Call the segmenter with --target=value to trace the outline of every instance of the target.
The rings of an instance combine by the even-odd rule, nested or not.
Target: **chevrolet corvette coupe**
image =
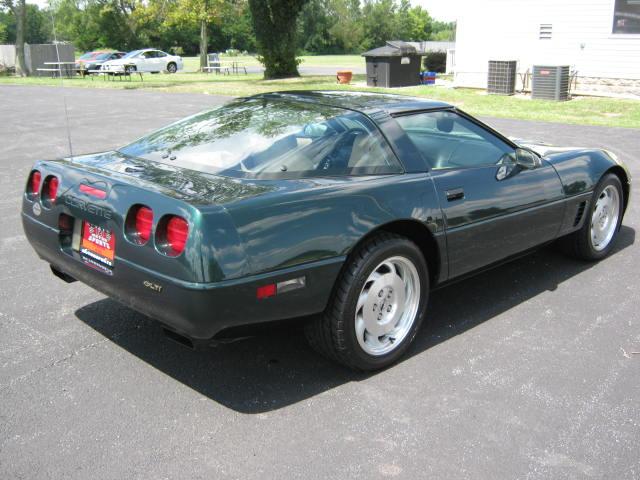
[[[356,370],[374,370],[390,365],[405,353],[426,316],[430,289],[556,241],[578,258],[595,261],[610,253],[630,198],[630,171],[611,153],[599,149],[561,148],[509,139],[451,105],[417,98],[380,94],[333,92],[287,92],[253,96],[186,118],[114,151],[35,163],[28,177],[23,199],[22,219],[27,238],[39,256],[51,265],[52,273],[69,282],[79,280],[160,322],[169,337],[191,346],[237,337],[271,321],[286,320],[303,324],[309,343],[327,357]]]

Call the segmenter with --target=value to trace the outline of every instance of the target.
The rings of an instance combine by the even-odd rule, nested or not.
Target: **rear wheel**
[[[172,62],[167,65],[167,72],[172,74],[177,72],[177,65],[174,63]]]
[[[594,191],[591,202],[590,215],[585,220],[582,228],[568,237],[567,241],[574,256],[586,260],[598,260],[608,255],[612,249],[621,224],[623,209],[623,195],[622,186],[618,177],[613,174],[607,174],[601,180]]]
[[[324,315],[308,324],[305,331],[310,344],[323,355],[355,370],[373,370],[383,368],[395,362],[408,348],[420,326],[427,305],[429,286],[427,264],[418,247],[406,238],[383,232],[370,239],[354,252],[339,279]]]

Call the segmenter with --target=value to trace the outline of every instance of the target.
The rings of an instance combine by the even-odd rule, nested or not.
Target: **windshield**
[[[139,54],[142,50],[137,50],[129,52],[127,54],[122,57],[123,58],[130,58]]]
[[[111,57],[112,53],[113,52],[109,52],[105,53],[102,53],[96,56],[96,60],[105,60]]]
[[[96,52],[88,52],[79,57],[80,60],[86,60],[94,58],[96,56]]]
[[[126,155],[210,173],[245,178],[297,178],[314,176],[359,175],[399,173],[403,170],[380,133],[367,117],[359,113],[320,105],[261,98],[254,98],[234,102],[226,106],[190,117],[151,134],[121,149],[120,152]]]

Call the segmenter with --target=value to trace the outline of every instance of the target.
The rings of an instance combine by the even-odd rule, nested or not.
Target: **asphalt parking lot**
[[[591,478],[640,479],[640,353],[640,259],[635,233],[640,227],[638,181],[614,255],[595,265],[572,260],[549,248],[432,294],[429,319],[406,358],[396,366],[374,375],[355,375],[324,360],[310,350],[299,332],[282,332],[194,353],[165,339],[155,323],[79,283],[66,284],[52,276],[46,264],[38,259],[22,233],[19,209],[26,176],[33,160],[69,154],[63,111],[63,93],[68,104],[73,148],[76,154],[113,148],[178,118],[226,101],[221,97],[136,91],[0,86],[0,216],[0,478],[103,478],[450,478]],[[640,131],[492,119],[484,119],[506,134],[564,144],[608,148],[627,162],[636,179],[640,179]]]

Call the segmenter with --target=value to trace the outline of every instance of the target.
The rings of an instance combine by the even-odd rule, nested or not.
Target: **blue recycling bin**
[[[434,85],[436,81],[437,73],[437,72],[426,71],[422,71],[420,74],[420,83],[424,85]]]

